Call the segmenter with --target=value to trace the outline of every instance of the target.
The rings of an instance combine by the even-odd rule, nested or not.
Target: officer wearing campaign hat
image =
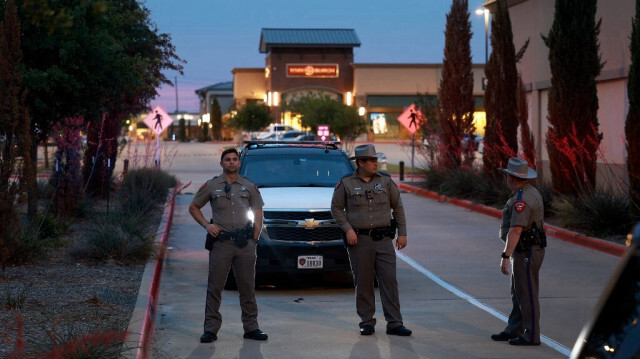
[[[396,259],[393,241],[397,225],[398,238],[395,245],[398,250],[405,248],[407,244],[406,220],[399,189],[388,174],[377,172],[377,157],[374,144],[358,145],[351,160],[355,160],[358,168],[354,173],[343,177],[334,190],[331,207],[332,216],[343,231],[356,287],[356,307],[360,320],[360,335],[372,335],[375,331],[375,295],[374,282],[377,278],[386,323],[386,334],[393,335],[408,336],[413,333],[403,325],[396,278]]]
[[[508,200],[503,210],[500,232],[500,239],[505,242],[504,250],[501,254],[500,270],[504,275],[509,275],[509,264],[511,264],[511,296],[513,305],[506,328],[501,332],[490,337],[496,341],[507,341],[512,345],[540,345],[540,329],[539,324],[540,310],[538,297],[539,283],[539,271],[544,258],[546,242],[543,225],[544,206],[541,194],[529,181],[537,177],[536,171],[529,166],[526,160],[519,158],[510,158],[507,167],[500,170],[507,174],[507,184],[514,193]]]

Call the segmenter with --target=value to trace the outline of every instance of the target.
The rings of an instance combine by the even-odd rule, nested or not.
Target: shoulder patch
[[[390,174],[386,172],[379,171],[376,173],[378,173],[385,176],[390,177],[391,177],[391,174]]]
[[[198,191],[203,190],[201,189],[205,188],[209,181],[206,182],[200,187]]]
[[[522,212],[526,209],[526,204],[524,201],[520,200],[514,203],[514,209],[518,214]]]

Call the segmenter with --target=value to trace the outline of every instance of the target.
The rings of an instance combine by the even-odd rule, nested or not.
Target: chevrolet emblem
[[[303,221],[299,221],[298,223],[298,227],[303,227],[306,229],[313,229],[321,224],[312,218],[310,219],[306,219]]]

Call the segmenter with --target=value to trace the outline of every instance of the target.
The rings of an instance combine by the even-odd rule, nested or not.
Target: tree
[[[21,230],[21,223],[17,209],[18,204],[26,185],[35,185],[35,173],[29,172],[30,164],[29,150],[30,146],[28,109],[25,104],[26,91],[24,87],[22,75],[21,27],[16,7],[13,0],[7,0],[4,18],[0,26],[0,224],[0,262],[4,268],[6,264],[13,256],[18,243]],[[17,180],[12,180],[13,176],[17,176]]]
[[[462,150],[461,141],[464,134],[469,134],[470,138],[475,131],[475,127],[473,123],[474,101],[473,94],[473,77],[470,44],[470,40],[472,35],[467,0],[453,0],[450,12],[446,17],[445,40],[444,56],[442,70],[442,77],[438,94],[439,107],[438,118],[441,130],[440,137],[440,151],[442,164],[448,168],[458,168],[462,162]],[[473,147],[469,145],[464,154],[464,162],[470,164],[473,160]]]
[[[214,97],[211,107],[211,121],[213,136],[213,141],[218,141],[222,140],[222,118],[221,109],[217,97]]]
[[[509,158],[515,156],[518,152],[518,132],[517,85],[518,77],[516,65],[517,59],[521,57],[528,45],[528,40],[518,54],[516,54],[508,9],[506,0],[498,0],[496,11],[492,19],[491,30],[491,41],[492,51],[487,65],[485,69],[485,75],[487,79],[484,102],[486,115],[486,124],[484,142],[483,162],[485,173],[493,176],[499,173],[497,169],[506,167]]]
[[[521,155],[529,164],[529,166],[535,169],[537,160],[536,154],[534,137],[530,130],[528,123],[528,105],[526,97],[524,85],[520,76],[519,75],[518,80],[516,99],[517,101],[517,114],[520,127],[520,133]]]
[[[632,21],[632,29],[630,47],[631,61],[628,79],[628,87],[629,109],[626,120],[625,127],[627,154],[627,168],[629,176],[629,193],[631,201],[630,209],[632,217],[636,220],[640,218],[640,0],[636,0],[636,14]]]
[[[268,126],[273,120],[272,114],[268,106],[264,104],[260,104],[249,102],[236,111],[238,113],[229,120],[229,126],[238,130],[252,132],[258,131]]]
[[[28,91],[27,101],[32,125],[32,159],[37,155],[36,144],[50,136],[52,126],[65,118],[83,117],[88,125],[87,131],[88,147],[85,153],[85,181],[89,183],[88,191],[103,195],[110,171],[104,167],[110,162],[115,163],[117,148],[117,137],[120,133],[121,127],[130,115],[146,111],[150,100],[157,95],[156,89],[162,83],[171,84],[163,73],[164,69],[182,70],[181,61],[177,56],[169,35],[160,34],[149,18],[149,11],[134,0],[86,0],[54,2],[43,0],[31,0],[20,4],[19,13],[23,20],[24,81]],[[32,198],[37,200],[37,196],[29,196],[29,212],[32,207]]]
[[[597,117],[598,103],[596,78],[603,67],[599,50],[598,37],[601,21],[595,21],[597,0],[572,1],[568,0],[556,0],[553,24],[547,37],[542,36],[545,44],[549,49],[549,60],[552,78],[548,101],[548,116],[549,126],[546,136],[546,144],[548,149],[553,189],[561,194],[574,195],[595,188],[597,150],[602,138]]]
[[[356,138],[367,132],[367,124],[358,114],[357,110],[353,107],[345,105],[325,94],[316,94],[310,93],[291,100],[285,106],[285,108],[301,116],[301,124],[305,127],[310,127],[312,132],[317,132],[318,125],[328,125],[331,132],[339,136],[342,141],[345,142],[345,150],[349,153],[351,145]]]

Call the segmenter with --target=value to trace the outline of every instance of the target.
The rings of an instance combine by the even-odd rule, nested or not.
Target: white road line
[[[443,280],[430,271],[420,265],[411,258],[400,252],[396,251],[398,257],[418,271],[445,289],[458,297],[467,301],[471,304],[501,320],[506,323],[508,318],[508,316],[489,306],[483,303],[477,299],[461,290]],[[571,350],[563,345],[554,340],[543,335],[541,335],[541,342],[569,358]]]

